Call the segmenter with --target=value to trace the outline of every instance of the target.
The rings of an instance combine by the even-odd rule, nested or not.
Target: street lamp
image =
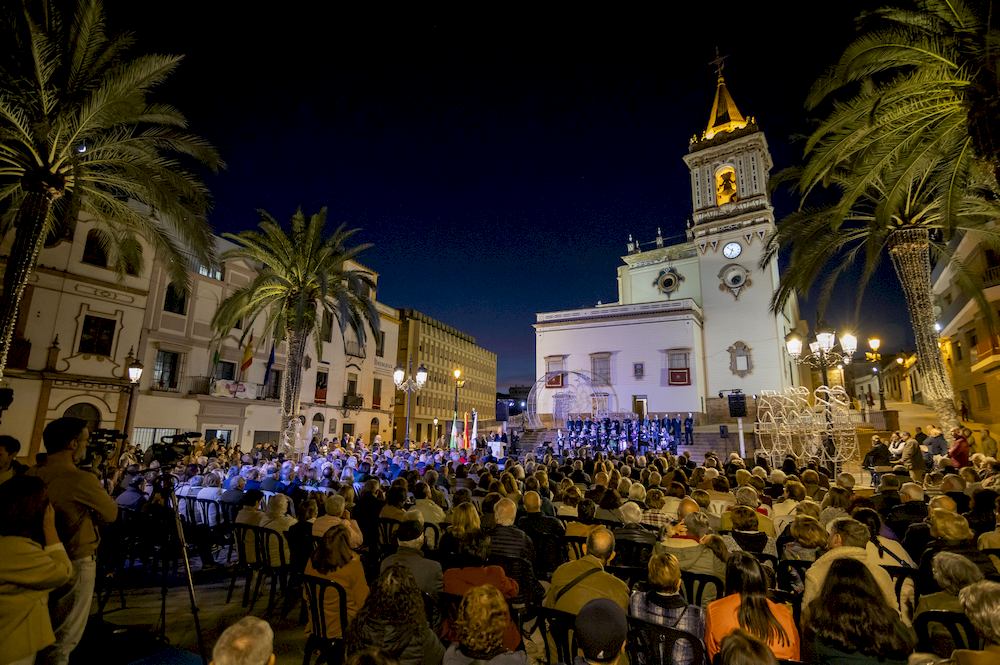
[[[797,364],[806,364],[821,371],[823,385],[829,386],[828,368],[849,364],[854,353],[857,349],[857,337],[851,333],[842,333],[838,340],[834,329],[822,323],[817,329],[816,340],[809,344],[809,353],[803,356],[803,338],[799,333],[793,330],[785,338],[787,352]],[[840,350],[836,348],[839,340]]]
[[[884,390],[880,368],[882,357],[879,351],[881,344],[881,340],[877,337],[873,337],[868,340],[868,344],[871,351],[866,353],[866,360],[874,365],[873,371],[876,375],[878,380],[879,398],[879,407],[880,411],[885,411]]]
[[[144,368],[142,364],[134,356],[132,347],[129,352],[126,358],[128,376],[130,383],[128,395],[128,399],[124,429],[125,436],[129,441],[134,415],[135,397]]]
[[[439,420],[436,416],[434,419],[433,417],[434,433],[433,437],[435,445],[439,437],[438,426]]]
[[[395,386],[406,393],[406,432],[404,438],[404,445],[409,449],[409,442],[411,410],[411,394],[422,389],[427,382],[428,372],[425,366],[422,363],[418,368],[415,378],[411,375],[408,377],[401,366],[397,366],[393,373],[393,378]],[[412,357],[408,364],[408,370],[412,373]]]
[[[464,387],[465,381],[461,377],[463,372],[459,369],[454,369],[453,374],[455,381],[455,396],[454,405],[453,432],[457,432],[458,401],[458,393],[460,388]],[[454,442],[457,448],[457,441]]]

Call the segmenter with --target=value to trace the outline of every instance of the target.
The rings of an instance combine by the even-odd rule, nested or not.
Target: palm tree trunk
[[[299,413],[301,394],[301,375],[307,336],[297,331],[287,330],[286,336],[288,351],[286,368],[282,378],[281,401],[281,424],[280,431],[283,437],[288,432],[289,424],[293,418],[297,418]],[[295,445],[290,440],[289,445]]]
[[[890,257],[903,290],[914,332],[919,368],[928,405],[934,409],[944,432],[949,432],[959,424],[951,381],[945,368],[935,328],[934,307],[932,299],[929,232],[923,229],[909,229],[890,233],[888,241]]]
[[[46,222],[53,202],[52,195],[43,191],[29,191],[25,196],[18,213],[14,241],[4,269],[2,291],[0,295],[0,325],[2,329],[0,336],[0,379],[2,379],[13,337],[21,300],[27,284],[27,280],[34,268],[45,239]]]

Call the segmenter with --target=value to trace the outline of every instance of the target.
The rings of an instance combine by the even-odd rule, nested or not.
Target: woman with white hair
[[[312,531],[314,537],[321,537],[332,527],[342,525],[347,529],[349,537],[349,543],[352,549],[360,548],[364,540],[361,530],[356,520],[352,519],[350,514],[346,507],[346,498],[340,494],[331,494],[326,496],[324,503],[325,514],[314,521]]]
[[[278,547],[284,548],[284,561],[290,562],[290,550],[285,536],[288,530],[297,521],[288,512],[290,501],[288,496],[281,494],[275,494],[270,499],[259,526],[276,531],[282,535],[281,544],[274,538],[269,538],[269,554],[272,564],[277,565],[281,560],[281,552]]]
[[[956,650],[952,652],[951,659],[957,665],[989,665],[1000,662],[1000,583],[989,581],[979,581],[960,590],[959,597],[966,615],[982,638],[984,648],[980,651],[968,650]]]

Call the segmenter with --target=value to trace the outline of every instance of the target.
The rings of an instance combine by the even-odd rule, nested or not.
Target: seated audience
[[[347,653],[377,647],[403,665],[440,665],[444,654],[444,647],[429,626],[423,598],[410,571],[405,567],[398,565],[388,568],[380,574],[363,606],[349,625],[346,640]]]
[[[703,643],[705,628],[704,614],[701,607],[689,604],[680,593],[681,572],[677,558],[670,554],[658,554],[651,557],[648,563],[648,584],[632,593],[629,602],[629,615],[649,622],[682,630],[694,636]],[[694,662],[692,645],[686,641],[679,641],[674,645],[670,662],[676,665],[702,665]]]
[[[849,518],[840,518],[832,521],[829,528],[828,550],[814,561],[807,571],[802,602],[802,608],[809,607],[812,600],[816,598],[822,588],[826,576],[831,565],[839,559],[848,558],[860,561],[868,570],[880,589],[887,604],[892,607],[896,606],[895,586],[888,573],[869,553],[867,546],[870,540],[869,529],[859,521]]]
[[[950,657],[954,665],[996,665],[1000,660],[1000,583],[989,581],[980,581],[966,587],[960,591],[959,596],[964,612],[981,638],[983,645],[983,650],[955,650]]]
[[[721,643],[718,659],[718,665],[779,665],[773,653],[767,644],[742,630],[737,629],[724,638]]]
[[[330,528],[322,537],[316,549],[306,566],[305,574],[338,583],[344,588],[347,598],[347,612],[349,621],[354,618],[369,595],[369,588],[366,581],[360,558],[350,547],[348,530],[343,525]],[[328,593],[325,596],[325,615],[327,635],[332,638],[341,637],[340,606],[336,594]],[[311,625],[307,625],[306,632],[312,633]]]
[[[775,539],[762,532],[758,527],[759,514],[750,508],[742,505],[737,506],[727,513],[730,517],[732,528],[731,532],[721,537],[730,552],[739,550],[759,554],[766,554],[777,557]]]
[[[627,584],[603,570],[614,555],[615,540],[612,532],[602,526],[589,533],[586,555],[579,559],[562,564],[553,574],[543,602],[544,606],[575,614],[592,598],[608,598],[624,609],[628,608],[629,590]]]
[[[313,535],[317,537],[321,536],[334,526],[343,525],[348,530],[352,549],[360,548],[364,541],[361,529],[356,520],[352,519],[350,514],[347,510],[345,497],[339,494],[334,494],[325,496],[324,503],[325,514],[313,521]]]
[[[933,555],[943,551],[952,552],[966,557],[980,568],[985,578],[997,577],[998,571],[990,557],[978,549],[973,542],[974,535],[965,518],[960,515],[941,509],[933,509],[930,516],[930,534],[934,539],[921,556],[919,564],[920,593],[925,594],[938,590],[937,584],[933,581],[932,570]]]
[[[518,522],[518,527],[534,545],[537,552],[536,567],[536,573],[548,575],[566,559],[565,551],[560,540],[566,529],[560,520],[543,514],[541,509],[542,503],[540,495],[534,491],[528,491],[524,494],[523,501],[525,514]]]
[[[275,665],[276,657],[273,651],[273,631],[268,622],[253,616],[245,616],[222,632],[213,648],[210,665]]]
[[[402,523],[396,531],[397,551],[382,560],[379,570],[383,572],[388,568],[394,565],[401,565],[407,568],[413,576],[419,589],[436,600],[443,587],[442,565],[436,561],[424,557],[423,550],[425,534],[417,521],[409,520]]]
[[[761,564],[749,554],[737,552],[730,556],[726,568],[725,584],[726,596],[709,604],[707,609],[705,623],[705,642],[709,661],[719,652],[722,639],[735,630],[741,629],[766,642],[777,658],[798,660],[799,656],[799,636],[790,608],[767,599],[767,578]]]
[[[934,578],[941,591],[921,596],[915,610],[914,619],[924,611],[933,610],[943,610],[961,613],[963,611],[959,596],[961,589],[983,579],[982,573],[978,567],[966,558],[960,555],[948,552],[939,552],[933,557],[932,567]],[[942,657],[948,657],[955,646],[949,631],[942,625],[932,622],[929,627],[932,651]]]
[[[574,633],[577,645],[583,656],[574,660],[574,665],[618,665],[625,650],[628,631],[628,625],[625,610],[612,601],[600,597],[586,603],[577,614],[574,626]]]
[[[863,561],[851,558],[839,558],[831,563],[818,594],[803,610],[803,631],[807,651],[812,655],[807,662],[825,665],[853,663],[860,665],[905,665],[916,641],[910,630],[901,622],[894,600],[889,604]]]
[[[442,535],[438,548],[438,553],[444,569],[457,565],[453,562],[458,554],[459,542],[470,534],[481,530],[480,515],[472,501],[456,505],[451,510],[449,526]]]
[[[451,644],[445,652],[442,665],[527,665],[528,660],[526,651],[512,651],[505,646],[504,637],[512,622],[507,601],[497,589],[489,584],[468,589],[459,606],[455,626],[457,641]]]

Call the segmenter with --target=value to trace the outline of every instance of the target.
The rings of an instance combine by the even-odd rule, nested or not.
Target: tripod
[[[187,586],[193,620],[198,643],[199,653],[204,664],[208,664],[205,645],[200,623],[199,614],[185,536],[178,509],[178,504],[174,488],[176,480],[172,475],[165,471],[157,480],[159,486],[158,491],[164,503],[164,515],[169,514],[168,519],[173,522],[173,526],[185,569]],[[166,553],[161,551],[162,567],[161,604],[159,622],[159,638],[166,643],[166,605],[168,590],[168,574]]]

